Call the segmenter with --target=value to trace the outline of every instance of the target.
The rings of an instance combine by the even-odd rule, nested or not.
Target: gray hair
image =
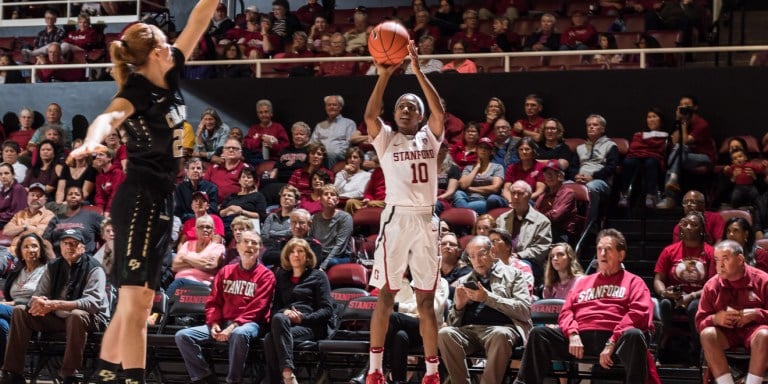
[[[516,187],[522,188],[528,195],[532,195],[532,189],[530,185],[526,182],[523,180],[517,180],[510,186],[510,190]]]
[[[734,255],[744,255],[744,250],[742,246],[738,242],[731,240],[724,240],[717,243],[714,247],[715,251],[721,250],[722,251],[730,251]]]
[[[270,100],[266,99],[261,99],[257,101],[256,106],[257,109],[262,106],[266,106],[269,108],[269,112],[272,113],[273,111],[273,105]]]
[[[291,219],[295,215],[299,216],[300,215],[305,217],[306,219],[311,221],[311,213],[305,209],[301,208],[297,208],[293,210],[292,210],[289,216]]]
[[[324,103],[328,103],[329,98],[333,97],[337,98],[337,99],[343,109],[344,103],[345,105],[343,97],[340,95],[328,95],[323,98]]]
[[[607,122],[605,118],[600,115],[596,114],[590,114],[586,119],[586,123],[588,123],[590,119],[597,119],[599,124],[604,128],[606,128],[607,124]]]
[[[291,128],[291,133],[298,129],[303,129],[309,135],[311,131],[311,129],[308,124],[302,121],[298,121],[293,124]]]
[[[474,245],[476,244],[489,251],[492,247],[492,242],[489,237],[481,235],[476,235],[478,236],[475,236],[468,242],[466,247],[469,248],[470,245]]]

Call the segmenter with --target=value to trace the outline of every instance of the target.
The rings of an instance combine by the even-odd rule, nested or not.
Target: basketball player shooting
[[[393,309],[395,293],[400,289],[403,274],[409,265],[415,290],[426,364],[426,374],[421,383],[440,384],[438,371],[437,324],[434,308],[434,294],[439,276],[440,260],[438,248],[438,220],[433,214],[437,193],[437,155],[444,132],[444,113],[437,91],[420,69],[416,48],[412,39],[408,44],[410,64],[427,101],[431,113],[426,125],[421,126],[425,113],[423,101],[415,94],[405,93],[396,100],[394,111],[395,130],[377,117],[383,106],[383,94],[391,77],[399,66],[376,63],[378,78],[365,110],[365,120],[372,143],[379,158],[387,185],[386,207],[382,213],[380,230],[370,284],[380,289],[370,328],[370,366],[366,384],[386,384],[382,371],[382,356],[390,315]]]

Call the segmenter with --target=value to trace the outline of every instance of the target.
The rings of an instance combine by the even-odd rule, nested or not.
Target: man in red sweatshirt
[[[746,384],[762,384],[764,374],[768,368],[768,274],[746,264],[743,249],[737,242],[725,240],[715,245],[715,261],[718,274],[711,278],[704,286],[695,319],[705,357],[710,371],[718,384],[734,384],[724,350],[732,348],[744,347],[750,351],[750,360]]]
[[[216,274],[211,293],[206,304],[206,325],[185,329],[176,333],[175,340],[183,358],[192,383],[217,383],[217,378],[200,352],[201,345],[211,338],[221,342],[229,342],[229,369],[226,381],[231,384],[240,382],[251,342],[255,341],[259,333],[259,324],[266,324],[270,318],[270,312],[276,281],[273,273],[258,260],[262,244],[260,236],[251,230],[243,232],[237,245],[241,263],[226,265]]]
[[[649,289],[641,278],[624,270],[621,264],[626,254],[626,241],[623,235],[615,229],[605,229],[598,234],[597,250],[598,272],[579,279],[569,293],[558,319],[559,328],[535,327],[531,332],[527,343],[516,383],[540,384],[551,369],[552,360],[582,359],[586,356],[599,356],[599,363],[605,370],[614,365],[616,356],[625,366],[625,383],[644,384],[649,376],[649,356],[646,334],[651,327],[653,308]]]

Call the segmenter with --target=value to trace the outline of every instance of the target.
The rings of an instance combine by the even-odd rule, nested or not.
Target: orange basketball
[[[409,34],[406,29],[402,25],[392,21],[385,21],[376,26],[369,35],[368,42],[368,49],[370,54],[376,63],[390,65],[397,65],[403,62],[404,58],[408,55],[408,45],[410,38]]]

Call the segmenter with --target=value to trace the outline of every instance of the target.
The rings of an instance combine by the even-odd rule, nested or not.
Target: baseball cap
[[[490,138],[486,137],[483,137],[479,139],[477,145],[486,145],[490,148],[492,149],[494,146],[493,142]]]
[[[84,243],[84,238],[80,230],[75,228],[71,228],[65,230],[60,237],[60,239],[69,238],[71,238],[80,242],[80,243]]]
[[[38,189],[45,193],[45,186],[41,183],[37,182],[32,184],[31,184],[28,189],[30,192],[34,189]]]
[[[192,197],[193,201],[197,196],[201,197],[207,202],[209,202],[210,201],[208,196],[206,192],[202,191],[195,191],[197,192],[193,192]]]
[[[246,12],[251,12],[258,13],[258,9],[256,5],[250,5],[245,8]]]
[[[546,171],[548,169],[554,170],[559,172],[563,172],[562,171],[560,164],[557,160],[551,160],[547,161],[542,169],[542,171]]]
[[[219,3],[216,9],[217,11],[221,11],[221,10],[225,11],[227,10],[227,6],[223,3]]]

